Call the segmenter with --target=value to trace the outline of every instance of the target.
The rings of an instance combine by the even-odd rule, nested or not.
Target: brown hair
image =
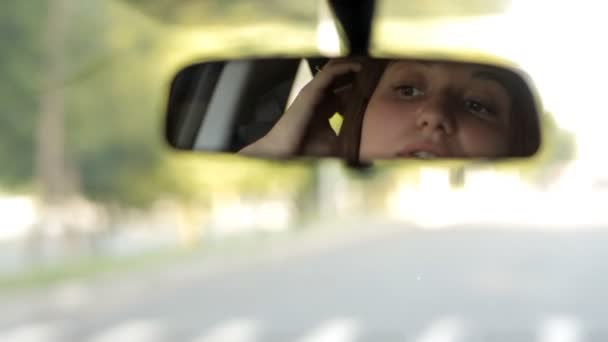
[[[361,57],[353,60],[361,63],[362,68],[355,76],[349,89],[333,96],[318,107],[305,135],[300,151],[303,155],[336,156],[358,164],[363,118],[369,101],[390,60]],[[511,121],[509,136],[509,148],[508,157],[521,157],[533,155],[540,145],[540,135],[539,120],[532,94],[523,78],[519,75],[511,71],[498,69],[502,79],[504,79],[511,97]],[[327,121],[335,112],[339,112],[343,118],[343,123],[338,137],[332,130]]]

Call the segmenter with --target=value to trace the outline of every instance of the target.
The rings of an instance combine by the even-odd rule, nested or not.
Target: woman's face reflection
[[[381,158],[408,157],[428,158],[439,157],[449,158],[482,157],[497,157],[507,155],[509,143],[509,129],[511,113],[511,96],[500,76],[493,68],[484,66],[439,62],[395,61],[387,66],[368,104],[363,120],[360,151],[361,160],[371,160]]]

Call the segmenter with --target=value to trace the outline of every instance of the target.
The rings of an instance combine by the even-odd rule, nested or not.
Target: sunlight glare
[[[321,54],[328,56],[339,56],[341,51],[340,38],[334,22],[330,13],[329,5],[327,1],[319,0],[319,19],[317,29],[317,46]]]
[[[3,221],[0,231],[0,241],[14,239],[22,237],[26,235],[31,227],[37,222],[37,213],[34,201],[31,197],[19,196],[11,196],[9,197],[0,197],[0,215]]]

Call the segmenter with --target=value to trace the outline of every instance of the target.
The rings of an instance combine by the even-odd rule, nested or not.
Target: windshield
[[[599,38],[606,30],[600,5],[590,1],[576,4],[545,1],[466,1],[456,8],[452,1],[426,2],[379,1],[372,32],[372,54],[435,53],[438,46],[459,49],[467,56],[497,55],[524,70],[533,80],[545,110],[541,151],[532,158],[468,163],[461,161],[394,161],[377,163],[372,168],[354,169],[334,159],[275,161],[235,156],[176,152],[165,145],[162,134],[167,92],[175,72],[192,63],[234,56],[344,54],[347,49],[324,1],[235,1],[35,0],[4,2],[0,5],[0,97],[2,105],[0,129],[0,340],[35,340],[152,341],[156,340],[237,341],[344,341],[373,340],[456,341],[463,336],[520,336],[550,341],[582,341],[581,336],[597,336],[606,322],[600,305],[608,196],[608,159],[603,158],[605,111],[602,81],[607,78],[606,53]]]

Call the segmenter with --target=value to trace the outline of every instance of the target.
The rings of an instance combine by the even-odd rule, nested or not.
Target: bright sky
[[[603,36],[608,30],[605,14],[608,7],[606,3],[601,1],[579,1],[575,2],[542,0],[531,1],[515,0],[509,15],[515,17],[521,24],[520,35],[524,44],[523,48],[514,49],[523,67],[530,72],[543,99],[546,110],[552,113],[561,127],[575,133],[578,157],[576,163],[561,180],[578,188],[589,185],[608,175],[608,160],[604,152],[607,141],[608,111],[605,104],[606,94],[604,85],[608,77],[608,70],[606,63],[608,55]],[[539,13],[545,13],[541,20]]]
[[[604,1],[588,1],[514,0],[511,9],[507,15],[514,17],[521,26],[516,32],[522,44],[512,49],[523,68],[530,71],[545,103],[547,110],[553,113],[560,124],[576,133],[581,159],[593,158],[596,163],[608,164],[597,157],[603,155],[603,140],[608,139],[605,128],[608,123],[608,115],[604,101],[606,97],[604,84],[608,78],[608,72],[605,64],[608,56],[603,36],[608,27],[605,14],[608,7]],[[506,45],[508,49],[509,41],[502,41]]]

